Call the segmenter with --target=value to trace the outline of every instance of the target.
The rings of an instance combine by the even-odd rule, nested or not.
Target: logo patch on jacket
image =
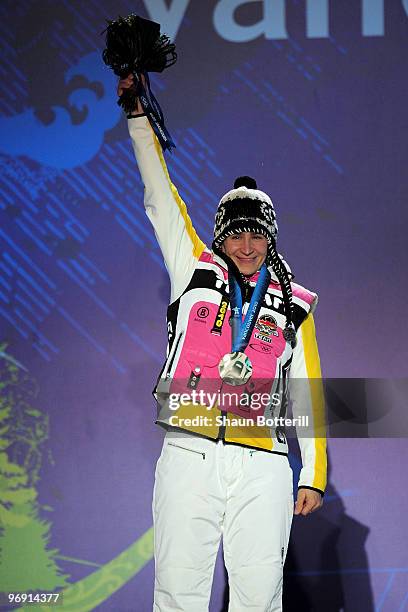
[[[206,323],[206,320],[209,314],[209,310],[206,306],[202,306],[197,309],[196,314],[196,318],[195,316],[194,321],[201,323]]]
[[[248,346],[254,350],[261,353],[268,354],[272,352],[272,348],[269,346],[265,346],[264,344],[256,343],[252,343]]]
[[[207,317],[209,314],[209,310],[206,306],[198,308],[197,312],[197,316],[201,318],[207,318]]]
[[[277,321],[271,314],[265,314],[259,317],[255,325],[255,329],[258,330],[253,337],[267,343],[272,343],[272,336],[277,337],[279,334],[277,330]]]

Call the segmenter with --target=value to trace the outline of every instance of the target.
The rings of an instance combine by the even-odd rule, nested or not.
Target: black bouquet
[[[166,35],[160,33],[160,24],[140,17],[132,13],[125,18],[119,17],[114,21],[108,20],[108,26],[106,30],[106,46],[102,55],[104,61],[121,79],[131,74],[135,75],[135,84],[123,92],[119,99],[118,103],[129,116],[135,107],[137,97],[139,97],[145,112],[149,119],[164,148],[170,148],[174,143],[162,143],[163,133],[169,136],[164,127],[163,115],[159,106],[151,91],[147,72],[161,72],[175,63],[177,58],[175,46]],[[140,77],[144,75],[148,89],[147,93]]]

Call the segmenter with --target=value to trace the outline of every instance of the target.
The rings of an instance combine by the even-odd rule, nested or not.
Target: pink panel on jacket
[[[171,385],[171,392],[179,394],[191,392],[195,388],[199,391],[210,394],[218,393],[222,386],[222,393],[245,393],[269,394],[277,366],[277,360],[284,351],[286,344],[281,331],[272,315],[267,314],[259,317],[245,352],[251,361],[253,368],[253,374],[248,384],[235,387],[223,384],[219,376],[218,365],[224,355],[231,352],[231,329],[228,323],[230,312],[229,308],[224,321],[223,334],[211,333],[218,311],[218,305],[209,302],[199,301],[191,309],[183,344]],[[224,395],[224,404],[220,404],[218,408],[227,410],[237,415],[246,417],[264,413],[265,403],[254,412],[247,406],[240,408],[235,401],[236,395],[230,396]]]

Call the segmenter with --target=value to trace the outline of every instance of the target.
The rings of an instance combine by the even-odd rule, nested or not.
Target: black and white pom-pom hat
[[[266,265],[271,266],[281,285],[285,311],[286,323],[283,333],[286,340],[294,346],[296,342],[296,334],[293,322],[293,315],[292,292],[289,273],[282,259],[276,249],[276,241],[278,233],[278,227],[272,201],[266,193],[257,189],[257,182],[252,178],[247,176],[237,177],[234,183],[234,188],[226,193],[220,200],[215,218],[214,237],[212,247],[214,252],[225,259],[226,255],[221,250],[222,243],[229,236],[242,232],[253,232],[266,236],[268,243],[268,252],[266,260]],[[229,264],[235,265],[227,257]]]
[[[257,189],[256,181],[250,177],[245,176],[235,179],[234,188],[226,193],[219,202],[215,221],[213,246],[219,248],[224,240],[229,236],[243,231],[260,233],[265,236],[270,244],[277,239],[278,229],[274,208],[270,197],[265,193]]]

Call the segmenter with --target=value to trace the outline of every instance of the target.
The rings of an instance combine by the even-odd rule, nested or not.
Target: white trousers
[[[230,593],[229,612],[281,612],[283,567],[287,550],[293,513],[292,471],[286,456],[279,455],[201,438],[187,433],[168,431],[165,437],[162,451],[157,463],[153,499],[155,574],[154,612],[208,612],[214,568],[221,537],[223,538],[224,560],[228,574]]]

